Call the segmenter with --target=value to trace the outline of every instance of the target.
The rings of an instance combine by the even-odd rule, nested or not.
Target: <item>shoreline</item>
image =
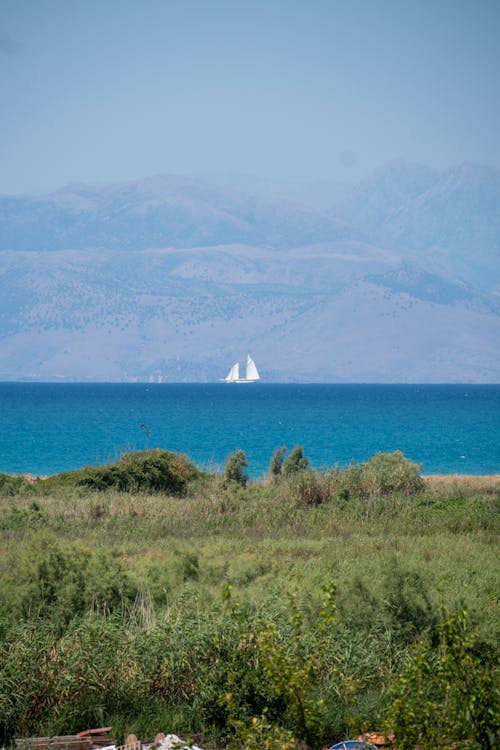
[[[421,475],[424,480],[455,481],[472,480],[470,481],[479,480],[492,480],[500,482],[500,474],[496,473],[492,474],[465,474],[452,473],[448,474],[423,474]]]
[[[422,474],[422,479],[429,482],[440,481],[447,483],[454,481],[460,482],[465,481],[477,482],[482,481],[498,482],[500,485],[500,473],[486,474],[461,474],[455,472],[447,474]],[[0,472],[2,474],[15,478],[21,478],[33,483],[44,480],[62,473],[71,473],[71,470],[63,472],[59,472],[52,474],[37,474],[29,472],[21,472],[17,473],[9,472]],[[256,482],[262,481],[262,479],[255,479]],[[77,471],[78,469],[72,470]]]

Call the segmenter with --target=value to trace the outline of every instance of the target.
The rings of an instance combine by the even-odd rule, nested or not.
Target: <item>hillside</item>
[[[344,201],[335,206],[332,212],[357,226],[369,236],[386,246],[415,254],[426,267],[476,285],[486,290],[493,290],[499,281],[500,233],[500,170],[466,163],[439,173],[417,165],[395,162],[378,170],[353,189]]]
[[[498,271],[500,196],[498,172],[465,166],[440,175],[421,167],[393,164],[373,175],[344,198],[341,205],[327,213],[287,201],[280,184],[281,198],[252,195],[200,180],[165,175],[120,185],[94,186],[72,185],[43,197],[0,197],[0,379],[134,380],[151,378],[172,381],[219,379],[233,361],[251,350],[266,381],[493,382],[500,381]]]

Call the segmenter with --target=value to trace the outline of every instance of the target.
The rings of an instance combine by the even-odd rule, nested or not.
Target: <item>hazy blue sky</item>
[[[283,178],[355,178],[391,158],[403,158],[441,168],[467,160],[500,166],[500,0],[0,0],[0,192],[30,191],[75,180],[94,181],[119,180],[159,173],[241,172]]]

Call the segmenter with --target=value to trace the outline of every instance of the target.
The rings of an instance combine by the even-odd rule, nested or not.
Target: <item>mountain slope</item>
[[[383,226],[389,218],[398,212],[401,206],[430,190],[440,176],[437,172],[424,166],[400,161],[393,161],[375,170],[347,193],[343,199],[335,203],[330,213],[341,216],[348,222],[363,229],[370,236],[378,236]]]
[[[117,185],[98,186],[72,185],[44,197],[0,197],[0,379],[183,380],[219,380],[233,361],[252,351],[265,380],[409,382],[500,382],[499,206],[498,171],[465,166],[439,174],[422,167],[394,163],[372,175],[338,208],[341,218],[261,196],[251,196],[199,180],[164,175]]]
[[[415,254],[436,271],[467,281],[486,289],[493,289],[499,282],[500,234],[500,170],[471,164],[463,164],[439,174],[423,167],[396,162],[378,170],[354,189],[348,200],[334,208],[331,213],[342,217],[384,246]]]
[[[0,285],[11,290],[0,302],[0,378],[121,380],[159,378],[166,380],[218,380],[232,361],[248,350],[254,355],[265,380],[441,382],[463,380],[490,382],[500,379],[498,352],[500,319],[490,298],[422,271],[375,247],[342,244],[311,246],[303,250],[277,251],[270,255],[268,249],[242,246],[162,251],[108,251],[0,252]],[[438,302],[445,289],[448,302]]]
[[[209,244],[219,245],[236,243],[261,244],[276,248],[295,247],[310,243],[361,238],[361,233],[337,219],[281,201],[263,199],[222,189],[198,180],[166,175],[153,177],[122,184],[103,186],[70,185],[49,195],[36,197],[8,196],[0,197],[0,250],[48,250],[92,248],[115,249],[143,249],[159,247],[190,247]]]

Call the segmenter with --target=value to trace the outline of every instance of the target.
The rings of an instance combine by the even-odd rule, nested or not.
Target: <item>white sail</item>
[[[261,379],[254,361],[248,353],[247,357],[246,368],[246,375],[245,379],[248,381],[255,381]]]
[[[226,382],[233,382],[239,380],[239,363],[235,363],[231,368],[228,374],[225,379]]]

